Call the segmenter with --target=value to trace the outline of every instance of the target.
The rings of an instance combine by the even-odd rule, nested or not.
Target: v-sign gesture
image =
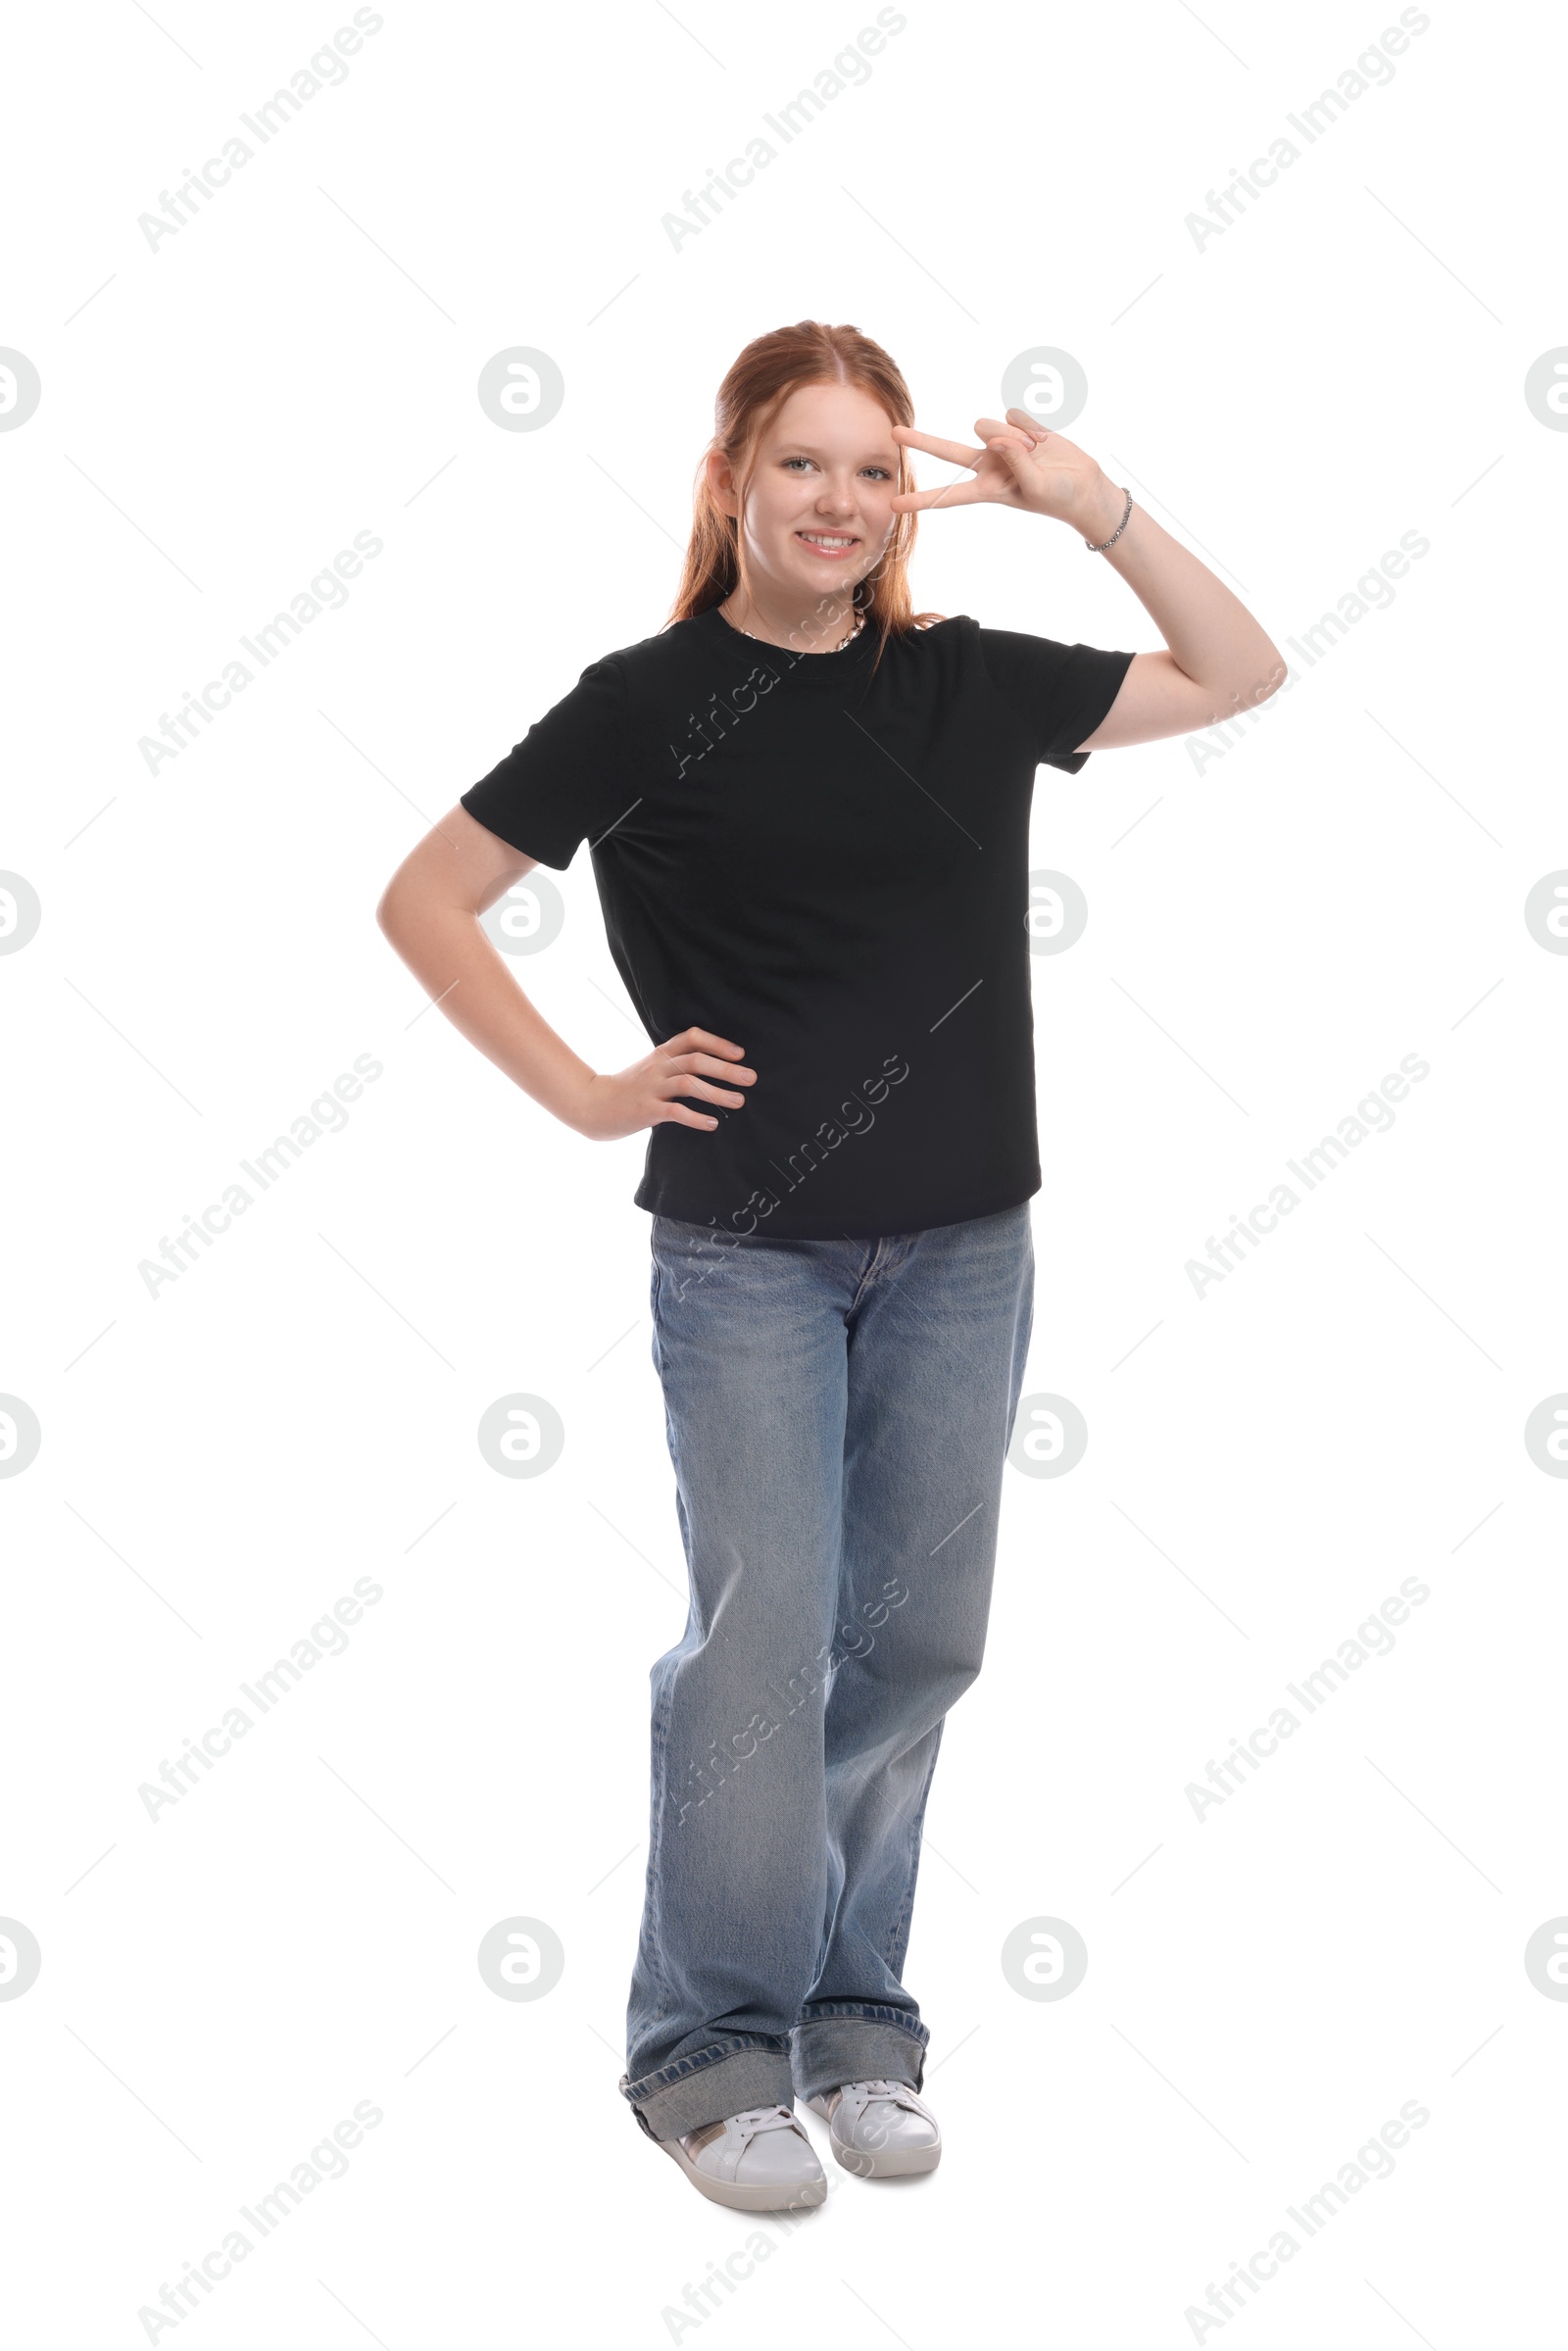
[[[937,489],[901,493],[890,501],[894,512],[922,512],[936,507],[987,502],[1009,505],[1085,528],[1099,518],[1111,492],[1098,462],[1066,438],[1047,431],[1021,408],[1011,408],[1004,420],[981,416],[974,424],[983,446],[973,447],[895,424],[891,431],[896,442],[971,469],[971,477]],[[1116,491],[1114,501],[1119,514],[1124,495]]]
[[[942,507],[993,502],[1065,522],[1128,582],[1160,628],[1164,649],[1135,655],[1111,709],[1077,748],[1085,751],[1149,742],[1212,726],[1270,698],[1289,675],[1287,663],[1247,609],[1200,560],[1168,536],[1084,450],[1014,406],[1004,420],[983,416],[975,422],[978,447],[893,424],[894,442],[969,469],[966,476],[938,489],[900,492],[889,501],[895,513],[923,513]]]

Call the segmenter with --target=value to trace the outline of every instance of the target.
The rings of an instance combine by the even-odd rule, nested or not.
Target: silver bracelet
[[[1132,501],[1130,489],[1126,489],[1124,493],[1126,500],[1126,506],[1122,519],[1116,531],[1104,542],[1097,546],[1085,539],[1084,544],[1092,552],[1103,552],[1115,543],[1125,529],[1132,510]]]

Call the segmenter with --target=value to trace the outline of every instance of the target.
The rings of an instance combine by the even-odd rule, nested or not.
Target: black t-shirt
[[[544,866],[564,870],[588,840],[612,955],[652,1042],[662,1045],[693,1023],[742,1046],[757,1078],[740,1109],[678,1097],[720,1122],[710,1130],[665,1120],[651,1128],[637,1205],[727,1235],[756,1232],[801,1238],[868,1237],[983,1216],[1021,1202],[1039,1189],[1027,882],[1032,781],[1040,761],[1076,773],[1088,756],[1075,751],[1112,704],[1134,655],[989,628],[964,615],[890,638],[877,667],[874,623],[841,652],[797,654],[738,632],[715,608],[598,661],[461,802],[486,828]]]

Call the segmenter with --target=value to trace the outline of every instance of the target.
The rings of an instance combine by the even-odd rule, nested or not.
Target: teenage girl
[[[928,2030],[903,1978],[926,1802],[946,1714],[981,1667],[1004,1467],[1033,1321],[1030,1198],[1040,1188],[1027,924],[1030,805],[1039,763],[1078,772],[1090,753],[1203,729],[1277,691],[1287,664],[1240,601],[1074,445],[1020,409],[976,420],[974,446],[917,432],[906,380],[885,351],[854,328],[804,321],[749,343],[719,386],[680,592],[662,631],[599,659],[408,856],[377,908],[382,931],[454,1025],[546,1110],[593,1141],[652,1130],[636,1203],[651,1213],[652,1325],[692,1595],[685,1634],[653,1667],[651,1840],[621,2090],[642,2129],[708,2197],[749,2211],[820,2203],[827,2184],[794,2100],[823,2116],[838,2164],[870,2179],[933,2169],[942,2140],[921,2089]],[[985,501],[1068,528],[1128,583],[1164,642],[1132,655],[912,612],[907,573],[919,511]],[[612,955],[654,1049],[619,1072],[588,1067],[531,1005],[477,918],[536,863],[564,870],[586,838]],[[967,470],[943,490],[912,488],[911,450]]]

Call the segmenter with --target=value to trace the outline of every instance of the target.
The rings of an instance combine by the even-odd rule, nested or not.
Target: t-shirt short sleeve
[[[527,733],[490,772],[461,796],[461,805],[490,831],[542,865],[565,870],[583,840],[597,841],[637,797],[626,781],[625,731],[627,685],[618,658],[610,655],[584,668],[576,685],[530,727]]]
[[[981,628],[979,636],[985,666],[995,689],[1010,703],[1032,731],[1039,760],[1076,774],[1091,755],[1076,749],[1106,715],[1135,655],[1077,643],[1070,645],[1027,633]]]

